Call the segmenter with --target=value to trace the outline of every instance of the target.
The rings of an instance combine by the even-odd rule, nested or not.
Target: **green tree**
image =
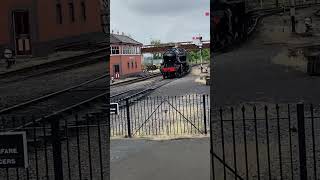
[[[187,56],[190,63],[200,63],[201,59],[200,55],[200,51],[198,50],[192,50],[187,52]],[[202,56],[203,62],[208,62],[210,59],[210,50],[208,49],[202,49]]]
[[[161,42],[162,41],[154,39],[152,40],[151,40],[150,44],[156,46],[160,46]],[[152,53],[153,55],[153,59],[161,59],[162,58],[162,54],[160,53]]]

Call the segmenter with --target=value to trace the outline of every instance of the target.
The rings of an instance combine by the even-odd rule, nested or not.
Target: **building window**
[[[133,69],[134,67],[134,62],[131,63],[132,67]]]
[[[81,2],[81,19],[84,21],[86,21],[86,17],[87,19],[86,14],[86,7],[85,2]]]
[[[119,47],[120,46],[111,46],[111,54],[120,54]]]
[[[137,69],[137,62],[135,62],[135,66]]]
[[[73,2],[69,3],[69,10],[70,22],[74,22],[75,21],[74,6]]]
[[[123,54],[129,54],[129,47],[128,46],[124,46],[123,49]]]
[[[56,19],[58,24],[62,24],[62,9],[61,4],[57,4],[56,7]]]
[[[128,61],[128,69],[130,69],[130,63]]]

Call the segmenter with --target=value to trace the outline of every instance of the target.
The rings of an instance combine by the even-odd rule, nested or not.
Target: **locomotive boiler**
[[[162,75],[164,79],[167,78],[181,77],[187,74],[190,70],[190,66],[188,62],[187,61],[187,53],[185,49],[179,48],[169,48],[163,55],[163,62],[160,69]]]

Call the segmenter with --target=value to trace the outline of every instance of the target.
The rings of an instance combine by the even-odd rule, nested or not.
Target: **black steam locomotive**
[[[187,53],[185,49],[179,48],[169,48],[163,55],[163,62],[160,69],[162,75],[164,79],[167,78],[182,77],[182,76],[187,74],[190,70],[190,66],[188,62],[187,61]]]
[[[227,1],[223,2],[215,0],[213,6],[212,20],[213,22],[213,40],[215,48],[224,47],[227,45],[246,38],[247,34],[247,15],[245,11],[245,5],[244,1]]]

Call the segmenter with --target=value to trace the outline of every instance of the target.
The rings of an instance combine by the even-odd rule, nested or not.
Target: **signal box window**
[[[111,54],[119,54],[120,53],[119,48],[119,46],[112,46],[111,49]]]
[[[130,63],[128,61],[128,69],[130,69]]]

